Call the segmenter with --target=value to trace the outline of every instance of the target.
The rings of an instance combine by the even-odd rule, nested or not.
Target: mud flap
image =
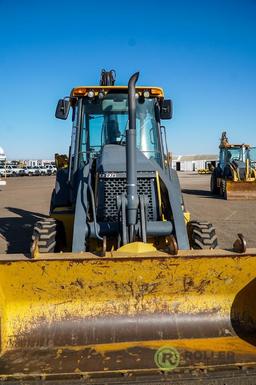
[[[0,261],[0,308],[1,334],[0,379],[7,379],[12,382],[25,380],[62,382],[112,383],[171,384],[255,384],[256,354],[256,305],[255,301],[256,283],[256,249],[249,249],[245,255],[221,250],[181,251],[177,257],[171,257],[163,253],[124,256],[116,252],[103,258],[98,258],[89,253],[50,255],[37,260],[29,260],[21,256],[3,256]]]

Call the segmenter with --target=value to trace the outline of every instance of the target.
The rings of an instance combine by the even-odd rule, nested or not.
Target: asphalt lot
[[[55,181],[55,176],[36,176],[34,177],[27,177],[7,178],[7,185],[2,187],[0,193],[0,253],[28,253],[30,249],[31,236],[35,222],[48,215],[51,194]]]
[[[256,247],[256,201],[251,201],[247,200],[241,201],[228,201],[223,199],[218,196],[212,196],[210,189],[210,175],[204,175],[179,173],[179,177],[183,192],[186,208],[191,214],[191,219],[204,220],[209,221],[215,225],[220,248],[231,248],[234,242],[237,237],[237,233],[242,233],[246,239],[247,247]]]
[[[30,241],[34,224],[38,220],[48,214],[51,193],[55,181],[55,177],[23,177],[19,178],[11,178],[7,179],[7,186],[1,187],[0,196],[0,253],[28,253],[30,248]],[[209,189],[209,175],[203,175],[179,173],[180,181],[183,190],[186,209],[191,212],[192,219],[205,220],[211,222],[215,225],[219,241],[219,247],[224,248],[231,248],[238,232],[242,233],[246,239],[248,247],[256,247],[256,201],[226,201],[218,197],[211,195]]]

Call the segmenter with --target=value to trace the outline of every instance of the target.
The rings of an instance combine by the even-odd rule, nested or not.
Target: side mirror
[[[66,120],[68,116],[70,107],[71,104],[69,98],[68,100],[64,99],[60,99],[58,102],[56,109],[55,116],[55,117],[59,119]]]
[[[160,119],[163,120],[171,119],[172,118],[173,110],[172,105],[172,101],[170,100],[164,100],[161,106],[160,115]]]

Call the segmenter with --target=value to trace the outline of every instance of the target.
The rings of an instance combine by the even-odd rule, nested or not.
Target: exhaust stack
[[[129,242],[133,242],[135,239],[135,225],[137,221],[138,200],[137,185],[136,153],[136,107],[135,86],[137,81],[139,77],[139,72],[137,72],[131,76],[128,85],[128,106],[129,124],[129,128],[126,132],[126,162],[127,184],[127,221],[129,232]]]

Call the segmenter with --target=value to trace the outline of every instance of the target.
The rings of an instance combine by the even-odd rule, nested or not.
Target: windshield
[[[243,161],[243,149],[241,148],[229,148],[226,152],[226,162],[233,162],[231,161],[235,160]]]
[[[253,166],[256,167],[256,147],[253,147],[247,150],[247,159],[248,157],[250,161]]]
[[[99,153],[104,145],[109,144],[125,145],[126,137],[126,131],[129,125],[128,116],[128,94],[109,94],[102,100],[91,101],[87,99],[84,100],[84,121],[80,146],[80,151],[83,155],[83,159],[86,160],[86,152],[90,152],[90,156],[94,156]],[[136,102],[136,136],[137,146],[145,155],[149,159],[153,158],[161,165],[161,156],[158,124],[155,117],[155,99],[144,99]]]

